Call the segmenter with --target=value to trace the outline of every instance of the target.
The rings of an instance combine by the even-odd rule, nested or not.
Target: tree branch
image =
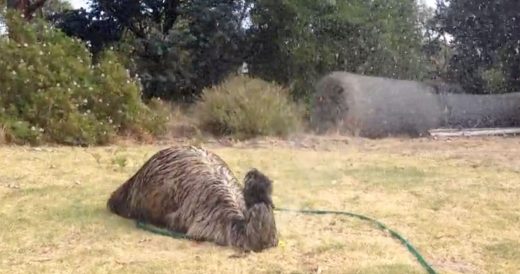
[[[164,13],[163,34],[166,34],[173,26],[174,25],[179,14],[178,7],[179,9],[180,1],[178,0],[172,0],[170,1],[166,1],[164,5]]]
[[[25,18],[31,19],[33,15],[34,12],[42,7],[43,7],[47,0],[36,0],[35,2],[31,3],[27,0],[26,0],[27,4],[24,15],[27,17]]]
[[[7,3],[7,7],[13,9],[20,11],[23,15],[26,20],[31,20],[33,17],[34,12],[39,9],[45,4],[47,0],[36,0],[32,4],[30,0],[8,0]]]
[[[108,2],[102,2],[99,4],[115,18],[117,19],[122,26],[127,28],[129,30],[136,36],[143,39],[147,37],[146,36],[142,29],[137,26],[135,26],[131,19],[125,18],[120,16],[118,10],[113,6],[106,3]]]

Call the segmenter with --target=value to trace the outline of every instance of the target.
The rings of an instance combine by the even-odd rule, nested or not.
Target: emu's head
[[[264,249],[277,246],[278,242],[278,238],[276,225],[273,210],[274,206],[271,198],[272,190],[272,181],[266,176],[257,170],[253,169],[246,173],[243,193],[247,208],[245,227],[246,240],[244,248],[259,252]]]
[[[262,173],[256,169],[252,169],[245,175],[244,182],[244,190],[243,188],[244,199],[246,203],[246,206],[249,210],[254,204],[262,203],[274,209],[274,205],[271,198],[272,192],[272,181],[266,176]]]

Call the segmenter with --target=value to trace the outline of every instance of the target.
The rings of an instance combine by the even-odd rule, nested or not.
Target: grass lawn
[[[400,243],[366,222],[347,217],[331,216],[309,216],[280,212],[276,213],[281,242],[277,248],[236,258],[232,249],[213,245],[169,238],[137,229],[134,222],[110,214],[105,206],[109,194],[137,170],[151,155],[164,146],[121,146],[95,148],[42,147],[0,147],[0,272],[5,273],[425,273],[419,264]],[[225,159],[240,179],[249,168],[257,167],[274,179],[274,202],[278,207],[344,210],[365,214],[381,221],[407,238],[440,273],[520,273],[520,138],[490,138],[489,139],[429,140],[424,139],[408,140],[392,139],[376,141],[350,139],[345,143],[317,139],[303,147],[280,142],[228,147],[208,144],[204,145]]]

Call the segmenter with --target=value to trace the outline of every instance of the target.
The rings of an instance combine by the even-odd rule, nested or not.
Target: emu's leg
[[[164,217],[164,221],[167,228],[173,231],[180,233],[185,233],[187,232],[187,228],[184,223],[180,218],[180,210],[178,210],[168,214]]]

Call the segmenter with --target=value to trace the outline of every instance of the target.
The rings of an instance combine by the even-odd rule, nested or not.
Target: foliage
[[[106,51],[100,57],[99,63],[92,65],[90,52],[79,40],[70,38],[39,20],[32,23],[23,22],[17,13],[10,13],[7,18],[10,39],[4,38],[0,39],[0,67],[4,68],[0,73],[0,123],[4,124],[13,140],[19,142],[37,143],[43,141],[49,141],[66,144],[84,145],[108,143],[115,135],[128,132],[135,134],[157,134],[161,132],[164,121],[141,102],[139,97],[140,89],[135,79],[131,78],[112,52]]]
[[[201,129],[217,135],[233,135],[239,138],[248,138],[258,136],[285,136],[301,128],[301,109],[289,99],[287,90],[275,84],[244,76],[236,76],[226,80],[220,85],[204,90],[201,101],[196,104],[195,111]]]
[[[54,22],[69,35],[78,37],[89,42],[94,53],[125,38],[131,53],[127,57],[134,60],[134,72],[140,76],[145,98],[157,97],[190,101],[197,97],[202,88],[219,83],[224,77],[241,63],[239,48],[243,36],[239,16],[242,6],[240,2],[230,0],[220,1],[203,0],[193,1],[172,1],[94,0],[91,7],[93,11],[72,11],[53,18]]]
[[[69,10],[49,16],[48,19],[58,28],[69,36],[79,38],[87,43],[91,52],[96,55],[108,47],[122,38],[122,31],[121,27],[117,26],[112,18],[99,18],[94,14],[83,9],[77,10]]]
[[[94,54],[115,42],[125,43],[133,72],[140,76],[145,98],[156,97],[189,101],[197,98],[203,88],[218,84],[244,61],[248,63],[252,75],[291,87],[293,97],[308,99],[315,81],[324,74],[334,70],[345,70],[358,73],[409,79],[422,79],[425,75],[425,59],[421,52],[420,11],[415,1],[403,0],[346,1],[276,0],[212,1],[208,0],[188,1],[169,1],[93,0],[92,11],[72,11],[53,18],[56,24],[68,34],[88,41]]]
[[[421,35],[419,27],[417,6],[414,1],[397,0],[387,1],[380,0],[374,1],[344,1],[256,0],[251,12],[252,26],[248,32],[250,49],[248,61],[253,75],[291,86],[293,95],[298,98],[307,98],[313,89],[313,83],[324,74],[334,70],[339,70],[397,78],[420,79],[424,70],[424,60],[421,54]]]
[[[45,18],[47,18],[56,14],[64,13],[65,12],[73,9],[72,5],[68,1],[62,0],[47,0],[41,9],[41,15]]]
[[[465,0],[446,0],[441,1],[433,24],[434,30],[440,34],[446,33],[453,37],[451,44],[454,53],[450,60],[448,70],[452,80],[460,82],[467,92],[476,93],[494,93],[520,91],[520,51],[518,46],[520,42],[520,26],[518,22],[520,18],[520,3],[514,0],[477,1]]]
[[[42,14],[42,8],[46,3],[49,0],[6,0],[6,6],[8,9],[15,10],[21,13],[24,19],[29,20],[30,20],[34,17],[35,13],[40,12],[38,13]]]

